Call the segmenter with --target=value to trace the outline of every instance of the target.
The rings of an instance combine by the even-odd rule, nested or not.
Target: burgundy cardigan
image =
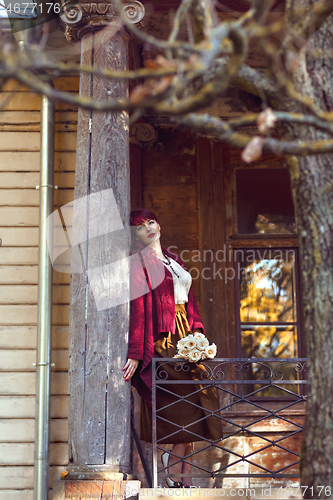
[[[171,273],[155,255],[153,250],[148,247],[142,251],[135,253],[131,259],[131,307],[129,341],[128,358],[140,360],[139,366],[132,378],[132,383],[136,388],[139,394],[151,405],[152,374],[152,359],[154,355],[154,342],[160,337],[162,332],[170,332],[175,333],[175,306],[173,280]],[[194,298],[191,285],[186,306],[188,323],[191,331],[200,328],[204,331],[197,304]],[[184,265],[179,257],[163,248],[163,253],[175,260],[185,269]]]

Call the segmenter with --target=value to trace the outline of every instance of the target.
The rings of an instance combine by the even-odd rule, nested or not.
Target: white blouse
[[[173,279],[174,292],[175,304],[180,304],[188,302],[188,295],[192,282],[192,278],[190,273],[188,272],[179,264],[173,259],[169,257],[170,265],[164,257],[162,261],[166,268],[171,272]]]

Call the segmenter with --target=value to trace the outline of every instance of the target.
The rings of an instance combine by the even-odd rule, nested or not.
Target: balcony
[[[242,359],[244,358],[206,360],[200,363],[201,375],[196,379],[173,380],[172,370],[187,372],[192,368],[188,362],[174,358],[166,359],[154,358],[153,364],[152,452],[153,470],[153,487],[164,486],[164,479],[168,474],[160,459],[162,452],[171,450],[172,445],[164,444],[169,438],[172,443],[178,433],[186,431],[195,441],[194,452],[184,457],[183,461],[192,462],[192,476],[194,485],[204,488],[267,487],[296,487],[299,483],[299,464],[302,433],[305,413],[306,391],[306,358],[267,359],[259,358]],[[211,387],[217,388],[218,396],[218,409],[212,411],[201,405],[202,422],[213,417],[217,424],[223,426],[223,437],[219,440],[208,439],[196,432],[198,420],[182,426],[164,416],[168,414],[176,413],[181,404],[182,410],[197,409],[198,405],[192,398]],[[157,428],[162,421],[172,426],[172,432],[162,439],[158,439]],[[168,404],[163,403],[163,393],[167,396]],[[184,397],[184,390],[180,390],[181,386],[187,386]],[[178,475],[172,474],[175,481]]]

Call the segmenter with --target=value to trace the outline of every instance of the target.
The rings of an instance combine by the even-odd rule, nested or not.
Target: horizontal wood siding
[[[39,192],[40,146],[40,96],[10,80],[5,83],[0,94],[0,105],[5,104],[0,113],[0,236],[2,243],[0,252],[0,500],[33,500],[33,480],[36,370],[33,365],[36,360],[37,325],[38,261]],[[52,356],[51,401],[50,487],[66,467],[68,460],[67,442],[68,438],[67,422],[68,410],[68,331],[69,309],[69,274],[54,272],[53,301]],[[77,109],[63,104],[57,104],[55,122],[55,185],[59,187],[54,193],[55,209],[74,199],[74,182],[77,120]],[[67,91],[78,91],[79,81],[77,77],[55,78],[55,87]]]

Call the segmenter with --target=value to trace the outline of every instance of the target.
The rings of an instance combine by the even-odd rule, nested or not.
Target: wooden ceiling
[[[152,11],[159,12],[168,12],[171,10],[176,10],[180,3],[180,0],[141,0],[144,4],[147,9]],[[231,11],[244,12],[248,10],[250,6],[250,2],[247,0],[218,0],[217,2],[219,9],[221,12],[225,11],[226,13]],[[271,11],[278,12],[283,12],[284,10],[285,0],[277,0]]]

